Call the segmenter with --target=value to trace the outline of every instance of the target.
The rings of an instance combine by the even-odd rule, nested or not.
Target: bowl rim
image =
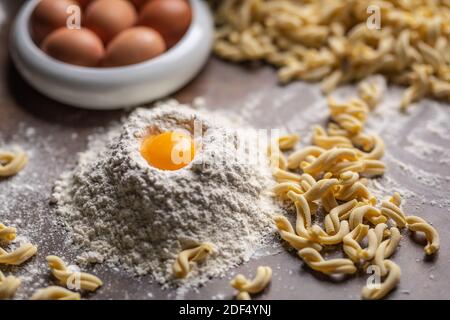
[[[46,71],[59,78],[66,78],[69,73],[72,79],[82,77],[82,78],[103,77],[115,77],[127,78],[132,74],[134,78],[141,73],[158,65],[169,63],[182,57],[185,51],[189,49],[189,43],[195,31],[194,28],[199,27],[199,7],[204,4],[199,3],[202,0],[189,0],[192,12],[192,20],[188,30],[179,42],[174,46],[159,56],[142,62],[126,66],[102,68],[98,67],[87,67],[74,65],[60,61],[51,57],[41,50],[33,40],[32,40],[29,27],[30,19],[32,13],[34,9],[41,0],[33,0],[26,3],[20,11],[15,23],[16,27],[11,36],[16,38],[15,41],[19,41],[26,53],[22,51],[22,55],[26,55],[32,64],[39,69],[45,69]]]

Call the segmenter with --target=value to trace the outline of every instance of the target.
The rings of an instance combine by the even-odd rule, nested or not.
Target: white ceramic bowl
[[[210,54],[213,40],[213,21],[212,16],[205,2],[201,0],[190,0],[193,14],[192,24],[184,37],[172,48],[160,56],[145,62],[129,66],[113,68],[91,68],[75,66],[55,60],[47,55],[37,47],[31,38],[29,31],[29,19],[35,7],[40,0],[32,0],[24,4],[16,19],[11,32],[10,43],[11,56],[17,68],[24,78],[36,89],[46,95],[60,102],[84,108],[95,109],[115,109],[143,104],[166,96],[178,90],[190,81],[200,70],[206,62]]]

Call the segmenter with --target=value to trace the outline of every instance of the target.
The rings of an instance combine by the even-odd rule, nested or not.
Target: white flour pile
[[[57,210],[73,237],[73,242],[81,247],[85,252],[78,257],[78,263],[108,262],[139,274],[151,273],[159,283],[166,284],[172,277],[172,264],[177,254],[184,248],[195,243],[209,241],[217,247],[217,254],[190,272],[189,279],[199,284],[214,276],[223,276],[227,269],[249,259],[256,249],[262,246],[273,230],[270,217],[280,209],[265,192],[273,183],[267,163],[257,165],[236,157],[236,131],[223,130],[224,119],[220,119],[221,124],[210,115],[171,101],[162,104],[153,109],[139,109],[133,112],[121,127],[112,129],[108,135],[94,140],[87,151],[80,156],[79,164],[73,171],[65,173],[55,186],[53,200],[57,205]],[[147,134],[182,129],[192,132],[194,120],[201,120],[203,129],[203,162],[195,161],[179,171],[161,171],[149,166],[140,153],[141,138]]]

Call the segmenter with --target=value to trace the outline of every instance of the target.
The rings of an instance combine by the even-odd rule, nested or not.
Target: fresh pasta
[[[307,238],[297,235],[289,221],[283,216],[278,216],[274,219],[279,233],[281,238],[290,244],[294,249],[299,250],[304,248],[311,247],[319,251],[322,249],[322,246],[312,241]]]
[[[16,174],[21,171],[28,161],[28,157],[26,153],[19,149],[17,149],[13,152],[2,150],[0,150],[0,177],[7,177],[12,176]]]
[[[0,248],[0,264],[15,265],[19,265],[23,263],[32,257],[37,253],[37,247],[31,244],[31,243],[27,243],[20,246],[20,247],[13,251],[9,253],[4,250],[5,249]]]
[[[0,243],[9,243],[15,240],[16,236],[16,232],[17,232],[16,228],[12,227],[8,227],[1,223],[0,224]]]
[[[103,282],[97,277],[87,273],[81,272],[74,272],[69,270],[66,265],[62,259],[56,256],[47,256],[46,259],[53,275],[59,282],[61,285],[66,286],[73,285],[73,281],[76,286],[80,286],[77,289],[89,291],[93,292],[103,285]]]
[[[396,287],[400,280],[401,276],[401,271],[400,267],[390,260],[384,260],[384,266],[387,271],[387,275],[383,283],[377,286],[372,285],[371,287],[365,286],[362,291],[362,298],[370,300],[381,299]]]
[[[175,277],[180,278],[185,278],[188,274],[190,272],[191,268],[193,262],[200,262],[206,259],[208,255],[212,254],[215,250],[213,245],[209,243],[203,243],[198,246],[190,249],[185,250],[179,253],[173,265],[173,270]]]
[[[277,67],[280,83],[286,83],[299,79],[306,81],[321,81],[321,88],[327,94],[340,85],[364,79],[373,74],[381,74],[393,83],[406,86],[401,105],[404,110],[412,103],[426,96],[430,96],[439,99],[450,100],[449,72],[450,60],[447,54],[450,50],[450,31],[449,22],[450,8],[445,1],[433,1],[419,0],[410,2],[389,0],[373,1],[365,0],[344,2],[337,0],[315,1],[277,0],[223,0],[214,5],[216,28],[214,50],[215,54],[225,59],[237,62],[261,60]],[[360,85],[359,96],[370,108],[374,108],[379,101],[383,90],[372,81],[367,81]],[[382,20],[377,22],[376,12],[367,11],[370,7],[375,8]],[[369,22],[375,23],[372,27],[368,27]],[[378,28],[377,23],[382,24],[382,28]]]
[[[326,129],[320,126],[315,126],[312,137],[312,145],[291,151],[286,158],[279,147],[276,159],[282,159],[282,166],[272,166],[273,176],[278,182],[273,189],[273,194],[281,199],[292,203],[296,211],[295,228],[285,216],[277,216],[274,220],[281,238],[297,251],[300,258],[312,269],[326,274],[355,273],[358,267],[363,269],[371,265],[378,268],[385,279],[382,285],[376,288],[365,287],[362,294],[364,299],[381,299],[396,286],[400,278],[400,268],[388,259],[392,256],[399,244],[401,237],[399,228],[407,227],[411,232],[423,232],[427,240],[425,251],[429,255],[439,250],[439,236],[436,230],[422,219],[414,216],[407,216],[401,208],[402,199],[398,193],[380,203],[376,197],[371,194],[368,179],[385,173],[387,167],[382,160],[386,148],[383,139],[377,134],[364,132],[364,127],[369,114],[381,100],[382,88],[373,82],[366,80],[359,85],[359,98],[352,98],[341,103],[329,96],[328,103],[331,120]],[[342,243],[342,248],[347,258],[326,260],[322,256],[319,251],[330,246],[335,248]],[[327,86],[336,85],[345,74],[336,71]],[[337,39],[331,39],[336,53],[342,49]],[[355,30],[349,37],[358,38],[364,30],[360,28]],[[322,217],[318,210],[325,214],[323,221],[324,230],[316,220]],[[287,79],[292,76],[292,71],[280,70]],[[295,143],[288,143],[286,150],[294,149]],[[298,65],[294,72],[302,72],[304,66]],[[381,47],[389,46],[389,42],[382,42]],[[310,77],[321,75],[319,71]],[[275,4],[283,0],[270,2]]]
[[[3,273],[0,270],[0,300],[12,298],[17,290],[21,283],[21,281],[19,278],[12,276],[7,276],[5,277]]]
[[[402,228],[406,226],[406,217],[404,213],[401,209],[400,207],[401,201],[400,197],[397,192],[389,201],[383,201],[381,205],[381,214],[393,220],[398,227]]]
[[[246,300],[251,300],[251,297],[249,293],[244,291],[239,292],[236,296],[236,300],[241,300],[245,301]]]
[[[298,251],[299,257],[312,269],[329,275],[332,274],[354,274],[357,270],[355,266],[351,260],[347,259],[332,259],[327,261],[322,257],[318,251],[312,248],[305,248]]]
[[[416,232],[420,232],[424,233],[427,240],[427,244],[424,249],[424,250],[427,255],[431,255],[438,251],[440,246],[440,241],[438,232],[431,225],[421,218],[416,216],[406,216],[407,228],[411,231]]]
[[[39,289],[32,295],[31,300],[80,300],[81,298],[80,294],[75,292],[70,291],[62,287],[56,286],[50,286],[45,288]]]
[[[249,280],[242,275],[243,274],[238,274],[231,282],[231,286],[241,292],[245,292],[253,294],[259,293],[263,291],[269,284],[272,278],[272,268],[265,266],[259,266],[257,269],[255,279]]]

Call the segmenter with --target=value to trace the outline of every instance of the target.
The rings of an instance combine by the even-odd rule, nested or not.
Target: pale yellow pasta
[[[379,267],[380,272],[382,277],[387,274],[387,270],[384,263],[384,260],[390,257],[395,251],[401,239],[401,235],[399,231],[396,227],[390,228],[390,235],[389,239],[384,240],[378,247],[373,260],[373,264]]]
[[[18,278],[13,276],[9,276],[5,277],[3,273],[0,270],[0,300],[12,298],[17,290],[21,283],[21,280]]]
[[[372,160],[362,159],[364,160],[352,161],[343,161],[338,163],[327,170],[331,172],[335,175],[339,175],[347,171],[350,171],[358,173],[362,175],[369,176],[375,176],[384,174],[386,167],[384,163],[378,160]]]
[[[286,182],[287,181],[300,182],[301,180],[301,176],[297,174],[291,172],[275,167],[274,169],[273,167],[272,173],[273,177],[278,181]]]
[[[289,221],[283,216],[278,216],[274,218],[274,220],[277,228],[281,238],[290,244],[294,249],[299,250],[304,248],[311,247],[319,251],[322,250],[322,246],[318,244],[311,241],[307,238],[297,235]]]
[[[304,192],[304,196],[306,200],[311,201],[317,200],[323,198],[328,192],[333,190],[335,186],[337,186],[339,182],[337,179],[322,179],[314,184],[305,194]]]
[[[450,64],[448,39],[450,38],[450,9],[446,1],[375,1],[363,0],[346,2],[337,0],[312,1],[279,0],[275,1],[251,0],[225,0],[217,2],[216,15],[216,41],[214,50],[217,55],[233,61],[262,60],[279,67],[278,75],[280,82],[285,83],[298,79],[309,81],[322,81],[321,88],[327,94],[340,84],[361,80],[370,75],[380,73],[393,82],[412,87],[405,94],[403,106],[426,95],[450,99],[449,94],[439,96],[429,83],[432,76],[443,82],[448,81],[445,71]],[[382,93],[379,87],[371,81],[360,84],[360,97],[372,107],[376,105]],[[374,5],[380,8],[382,29],[376,30],[368,27],[371,16],[367,9]],[[418,64],[423,65],[426,72],[414,66]]]
[[[360,152],[361,156],[362,159],[373,160],[377,160],[381,159],[384,155],[385,149],[385,144],[383,140],[377,135],[372,135],[373,149],[369,152],[368,153]]]
[[[312,248],[305,248],[298,251],[299,257],[312,269],[329,275],[334,274],[354,274],[357,270],[355,266],[351,260],[347,259],[336,259],[326,260],[322,257],[318,251]]]
[[[251,297],[249,293],[244,291],[239,292],[236,296],[236,300],[251,300]]]
[[[304,192],[300,185],[298,183],[292,182],[282,182],[274,186],[273,190],[274,194],[280,197],[285,198],[288,192],[291,191],[300,194]]]
[[[315,146],[309,146],[302,149],[295,151],[287,157],[287,167],[290,169],[295,169],[299,168],[301,163],[309,156],[319,157],[320,155],[326,151],[325,149]]]
[[[28,161],[28,157],[26,153],[19,149],[17,149],[13,152],[5,151],[0,149],[0,177],[7,177],[12,176],[16,174],[21,171]]]
[[[74,281],[76,285],[80,285],[78,289],[90,291],[94,291],[104,284],[99,278],[93,275],[87,273],[70,271],[62,259],[56,256],[47,256],[46,259],[53,275],[59,282],[63,286],[73,285]]]
[[[75,292],[70,291],[64,288],[57,286],[50,286],[46,288],[39,289],[32,295],[31,300],[80,300],[81,298],[80,294]]]
[[[322,172],[331,171],[330,169],[339,162],[346,160],[353,161],[357,160],[357,154],[354,149],[344,148],[335,148],[328,150],[323,153],[311,164],[307,163],[301,166],[305,173],[308,173],[312,175],[316,175]]]
[[[379,103],[380,102],[383,91],[381,87],[374,81],[362,81],[358,86],[358,92],[359,96],[362,100],[366,102],[370,109],[374,109]]]
[[[238,274],[231,282],[231,286],[238,290],[242,292],[242,291],[253,294],[259,293],[263,291],[269,284],[272,278],[272,268],[265,266],[259,266],[257,269],[255,278],[253,280],[249,280],[242,275],[243,274]]]
[[[297,134],[288,134],[290,135],[286,135],[279,137],[278,142],[280,150],[289,150],[295,147],[295,146],[300,140],[300,136]]]
[[[331,149],[336,147],[339,148],[339,147],[344,148],[349,148],[353,147],[353,145],[351,141],[347,137],[341,136],[328,136],[324,129],[320,126],[316,126],[314,129],[313,140],[312,139],[313,144],[324,149]]]
[[[368,261],[373,259],[378,248],[384,237],[387,226],[385,223],[381,223],[377,225],[376,225],[374,229],[369,229],[368,233],[367,234],[368,242],[368,246],[367,248],[362,250],[359,255],[363,259]]]
[[[368,151],[373,150],[374,147],[376,142],[376,136],[374,135],[367,134],[363,132],[359,132],[359,133],[351,135],[347,133],[345,136],[349,136],[348,137],[354,146],[358,147],[365,151]],[[335,134],[342,133],[334,129],[329,129],[332,128],[334,124],[330,123],[328,131],[331,136],[331,132]]]
[[[360,261],[361,257],[361,253],[363,250],[360,243],[367,235],[369,230],[369,226],[364,224],[360,224],[349,233],[343,238],[343,250],[346,254],[352,261],[356,263]]]
[[[406,216],[400,207],[401,201],[400,197],[398,193],[395,193],[393,197],[388,201],[382,201],[381,208],[381,213],[388,218],[393,220],[398,227],[402,228],[406,226]]]
[[[311,238],[322,245],[334,245],[338,244],[342,242],[344,237],[350,232],[348,224],[348,222],[344,220],[340,222],[340,226],[339,227],[338,232],[333,235],[329,235],[324,231],[317,225],[313,225],[311,228],[310,235],[311,233]]]
[[[0,242],[5,243],[9,243],[16,239],[16,233],[17,232],[16,228],[12,227],[8,227],[1,223],[0,224]]]
[[[340,227],[340,219],[347,219],[351,211],[358,203],[357,199],[353,199],[336,207],[331,210],[329,214],[325,216],[324,220],[324,224],[326,232],[331,235],[335,234],[339,231]]]
[[[269,146],[268,151],[270,164],[272,168],[279,168],[283,170],[286,169],[287,161],[285,157],[282,153],[278,144],[273,144]]]
[[[294,203],[296,210],[296,225],[295,230],[297,235],[308,239],[310,238],[310,234],[308,229],[311,227],[311,211],[308,202],[302,194],[297,194],[291,191],[289,191],[287,195]]]
[[[377,208],[373,207],[374,206],[367,204],[355,207],[350,213],[349,220],[349,224],[351,231],[355,228],[360,224],[364,222],[364,220],[368,220],[370,222],[375,225],[387,222],[387,219],[381,215],[381,211]]]
[[[407,228],[411,231],[416,232],[423,232],[427,240],[427,244],[424,249],[425,253],[429,255],[433,254],[439,250],[440,244],[440,240],[439,235],[435,228],[434,228],[422,218],[415,216],[407,216],[406,219],[407,224]]]
[[[359,181],[359,174],[355,172],[347,171],[339,175],[340,183],[339,188],[335,194],[336,199],[343,201],[348,201],[352,199],[362,200],[370,198],[370,193],[366,186]]]
[[[215,250],[213,245],[209,243],[203,243],[196,247],[185,250],[179,253],[173,265],[173,270],[175,277],[180,278],[185,278],[191,270],[192,264],[194,262],[200,262],[206,259],[208,255],[211,255]]]
[[[19,265],[23,263],[29,259],[37,253],[37,247],[31,244],[31,243],[27,243],[20,246],[20,247],[13,251],[9,253],[4,250],[5,249],[0,248],[0,264],[15,265]]]
[[[365,286],[362,291],[362,296],[364,299],[373,300],[381,299],[394,289],[400,281],[401,276],[401,272],[400,267],[390,260],[384,260],[384,265],[387,271],[387,275],[383,282],[378,286],[373,286],[371,287]]]

